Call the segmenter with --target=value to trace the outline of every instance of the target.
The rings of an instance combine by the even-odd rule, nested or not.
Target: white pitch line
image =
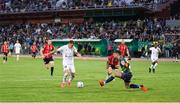
[[[2,80],[2,79],[0,79],[0,82],[31,82],[31,81],[52,81],[53,80],[54,81],[54,80],[61,80],[61,78],[57,79],[57,78],[51,78],[51,79],[16,79],[16,80]],[[134,76],[132,80],[134,79],[141,79],[141,77],[144,77],[144,78],[155,78],[158,77],[158,78],[169,78],[170,77],[174,78],[175,76],[173,75],[172,76]],[[85,80],[85,79],[89,80],[90,78],[83,78]],[[178,76],[179,78],[180,76]],[[177,77],[177,76],[176,77]],[[95,79],[96,80],[96,79]]]
[[[55,79],[51,78],[53,79],[33,79],[21,80],[0,80],[0,82],[6,82],[10,81],[17,82],[25,82],[28,81],[26,82],[33,81],[48,81],[52,80],[50,81],[55,80],[61,80],[59,79]]]

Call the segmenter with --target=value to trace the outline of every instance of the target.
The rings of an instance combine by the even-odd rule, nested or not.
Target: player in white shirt
[[[21,49],[21,45],[18,40],[17,40],[14,46],[15,53],[16,55],[16,60],[19,61],[19,57]]]
[[[155,73],[156,67],[158,64],[158,57],[160,52],[161,54],[161,51],[159,47],[158,48],[158,43],[156,43],[153,45],[155,46],[148,49],[151,51],[151,59],[152,63],[150,67],[149,68],[149,73],[150,73],[152,69],[154,74]]]
[[[71,82],[74,78],[75,77],[75,73],[74,58],[74,54],[76,54],[76,56],[81,57],[81,54],[78,53],[76,48],[74,46],[74,41],[72,40],[70,40],[68,44],[61,47],[56,50],[57,51],[58,51],[62,54],[63,58],[63,70],[64,68],[63,73],[64,71],[63,79],[61,85],[61,87],[65,87],[65,86],[67,82],[69,87],[71,83]],[[67,81],[68,76],[69,78]]]

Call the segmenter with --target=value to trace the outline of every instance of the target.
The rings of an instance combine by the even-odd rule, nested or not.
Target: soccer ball
[[[78,81],[80,82],[77,82],[77,87],[79,88],[83,88],[84,87],[84,83],[82,81]]]

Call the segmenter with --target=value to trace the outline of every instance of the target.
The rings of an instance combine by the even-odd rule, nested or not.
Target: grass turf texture
[[[139,90],[125,89],[124,86],[123,81],[117,78],[112,82],[104,87],[101,88],[98,83],[98,79],[104,79],[106,75],[105,66],[105,61],[93,60],[75,60],[76,71],[77,73],[76,77],[73,82],[70,88],[67,87],[62,89],[58,86],[62,78],[62,59],[55,59],[55,72],[54,77],[50,77],[50,71],[43,68],[43,63],[41,59],[24,58],[20,58],[20,62],[15,62],[15,58],[10,58],[7,64],[0,63],[0,102],[7,101],[15,101],[13,102],[27,101],[34,102],[32,101],[43,102],[47,101],[52,102],[59,101],[59,102],[63,101],[86,102],[94,101],[99,102],[141,102],[139,101],[147,102],[151,102],[156,101],[161,102],[180,102],[180,63],[166,62],[160,62],[157,70],[156,74],[148,74],[148,68],[150,64],[150,61],[131,61],[132,70],[134,74],[132,81],[132,83],[142,83],[149,88],[149,92],[145,93]],[[76,84],[79,80],[84,82],[85,87],[80,89],[76,87]]]

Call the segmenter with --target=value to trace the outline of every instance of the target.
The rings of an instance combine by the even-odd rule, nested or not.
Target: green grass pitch
[[[157,68],[156,74],[148,74],[148,68],[150,64],[150,61],[131,61],[132,70],[134,74],[132,81],[132,83],[136,83],[143,84],[149,88],[149,92],[145,93],[139,90],[125,89],[124,86],[123,81],[117,78],[112,82],[104,87],[101,88],[98,83],[98,79],[104,79],[106,75],[105,66],[105,61],[95,60],[75,60],[76,72],[76,77],[73,82],[71,88],[60,88],[59,84],[62,78],[62,59],[55,59],[55,72],[54,77],[50,77],[50,72],[43,67],[43,63],[41,59],[24,58],[20,58],[20,62],[15,62],[15,58],[10,58],[7,64],[0,63],[0,102],[7,102],[11,101],[15,102],[19,102],[23,101],[30,102],[36,101],[37,102],[60,102],[64,101],[71,102],[156,102],[180,102],[180,62],[175,63],[171,62],[160,62]],[[76,82],[80,80],[84,82],[85,87],[80,89],[76,87]]]

